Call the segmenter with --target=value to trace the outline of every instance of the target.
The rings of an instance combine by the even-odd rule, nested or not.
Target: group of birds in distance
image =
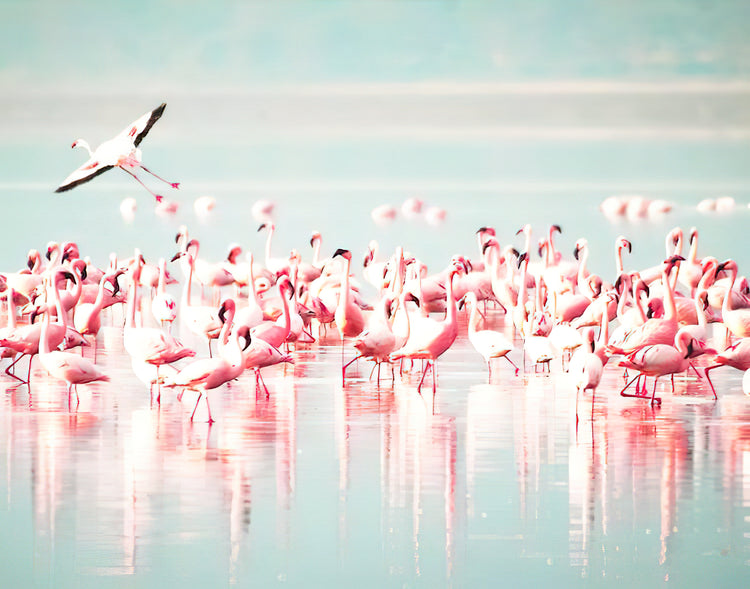
[[[124,305],[122,341],[136,375],[159,401],[162,388],[197,392],[191,420],[203,398],[209,423],[212,419],[207,393],[253,369],[257,389],[269,394],[261,374],[262,368],[294,361],[296,348],[335,336],[342,353],[341,379],[345,382],[348,367],[357,359],[372,360],[380,386],[382,365],[388,365],[394,382],[396,370],[422,374],[416,389],[420,393],[430,373],[433,396],[437,390],[437,362],[459,337],[459,315],[467,307],[467,338],[486,363],[491,381],[494,364],[503,359],[517,378],[519,370],[549,371],[550,362],[559,359],[580,394],[597,391],[607,364],[633,373],[619,394],[661,403],[656,395],[659,378],[676,375],[693,373],[717,399],[709,371],[724,365],[744,371],[743,386],[750,390],[750,290],[735,261],[698,256],[698,231],[675,228],[667,233],[664,260],[640,271],[626,271],[622,255],[633,247],[625,237],[618,237],[614,245],[616,272],[610,280],[588,270],[588,242],[579,238],[572,258],[561,255],[554,243],[561,228],[554,224],[532,245],[532,226],[522,226],[523,246],[502,242],[491,226],[477,230],[477,254],[453,256],[441,271],[431,274],[419,259],[399,246],[381,258],[376,242],[370,242],[363,264],[355,274],[352,251],[338,248],[328,259],[321,256],[322,235],[313,231],[309,262],[295,249],[286,257],[272,257],[273,222],[260,227],[268,232],[263,262],[233,243],[222,261],[209,261],[200,256],[200,244],[183,225],[175,238],[175,252],[149,265],[137,248],[127,260],[111,253],[109,266],[100,268],[81,255],[75,242],[48,242],[44,256],[32,248],[24,269],[0,273],[0,296],[7,320],[0,330],[0,354],[7,359],[6,375],[29,386],[35,357],[51,377],[66,382],[69,408],[78,385],[109,379],[96,362],[104,309]],[[56,189],[66,191],[118,166],[145,186],[137,174],[141,169],[161,179],[142,165],[139,144],[166,108],[163,103],[92,152],[83,140],[75,141],[89,150],[90,158]],[[188,347],[171,332],[176,318],[206,345]],[[487,308],[496,306],[497,330],[489,327]],[[179,301],[166,286],[180,281]],[[25,372],[18,362],[29,359]],[[646,378],[654,378],[650,392]]]

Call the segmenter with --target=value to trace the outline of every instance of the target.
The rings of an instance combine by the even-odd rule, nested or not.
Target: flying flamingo
[[[146,113],[128,126],[115,137],[101,144],[92,152],[88,143],[84,139],[79,139],[73,142],[72,147],[82,146],[89,152],[89,159],[81,166],[67,177],[54,192],[65,192],[92,179],[113,167],[119,167],[134,178],[156,198],[157,202],[161,202],[164,198],[150,190],[138,177],[135,172],[139,168],[168,184],[173,188],[179,188],[179,183],[166,181],[141,164],[142,156],[138,146],[155,123],[162,115],[166,107],[166,103],[162,103],[159,107]]]

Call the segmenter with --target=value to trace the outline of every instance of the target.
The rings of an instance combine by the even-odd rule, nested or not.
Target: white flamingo
[[[72,189],[90,180],[113,167],[119,167],[134,178],[160,202],[164,198],[150,190],[138,177],[135,171],[141,169],[168,184],[173,188],[179,188],[179,183],[168,182],[141,164],[142,156],[139,145],[154,124],[162,116],[167,104],[163,103],[158,107],[146,113],[128,126],[115,137],[99,145],[93,153],[86,140],[80,139],[73,142],[72,147],[82,146],[89,152],[89,159],[82,165],[68,176],[58,187],[54,192],[64,192]]]

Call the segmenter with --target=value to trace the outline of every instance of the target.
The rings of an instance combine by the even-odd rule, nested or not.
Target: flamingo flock
[[[111,253],[109,267],[99,268],[81,256],[75,242],[47,243],[47,265],[33,249],[21,270],[0,274],[0,295],[5,318],[0,337],[6,375],[33,393],[32,364],[37,360],[52,378],[65,382],[70,408],[78,386],[110,379],[97,361],[97,350],[112,345],[98,336],[104,323],[117,327],[115,308],[120,307],[122,341],[136,375],[160,404],[162,390],[194,391],[198,396],[190,415],[192,421],[202,398],[209,422],[213,420],[208,399],[248,369],[255,373],[256,391],[271,395],[260,370],[294,362],[299,349],[335,345],[341,352],[341,378],[346,384],[348,368],[356,361],[372,361],[378,387],[382,386],[381,367],[390,368],[386,383],[419,378],[415,390],[420,396],[429,375],[433,397],[439,392],[439,360],[464,336],[486,364],[488,381],[534,378],[558,365],[578,395],[597,394],[605,371],[623,371],[625,387],[607,392],[660,404],[659,382],[676,376],[694,381],[700,394],[718,397],[709,373],[723,366],[750,371],[750,293],[735,261],[698,256],[698,232],[675,228],[667,234],[665,255],[656,257],[654,267],[628,271],[622,257],[634,247],[623,235],[614,242],[615,271],[600,277],[587,269],[588,242],[580,237],[570,257],[557,250],[554,237],[563,230],[555,225],[539,235],[536,248],[531,249],[533,229],[527,225],[505,242],[491,226],[478,230],[476,255],[455,255],[434,274],[413,254],[400,247],[380,260],[376,242],[369,243],[363,266],[356,267],[351,249],[339,248],[328,258],[321,258],[321,234],[312,233],[310,262],[303,261],[304,244],[287,257],[271,257],[273,224],[266,224],[265,263],[258,263],[251,251],[243,260],[240,244],[231,244],[226,260],[213,262],[200,257],[199,242],[181,227],[173,254],[168,252],[155,264],[148,264],[138,248],[126,259]],[[183,333],[205,342],[205,346],[184,344],[172,324],[185,325]],[[169,271],[167,259],[183,270],[180,281]],[[168,283],[182,290],[181,299],[167,292]],[[200,301],[192,287],[200,286]],[[690,252],[681,250],[689,240]]]

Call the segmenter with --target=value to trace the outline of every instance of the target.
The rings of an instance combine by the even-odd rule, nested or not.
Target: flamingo
[[[131,274],[131,293],[128,299],[127,321],[123,336],[123,344],[125,349],[132,358],[157,366],[168,364],[187,357],[195,356],[195,351],[186,347],[174,337],[165,333],[162,329],[136,326],[135,317],[138,300],[137,288],[139,280],[140,267],[138,263]],[[136,250],[136,259],[141,259],[140,252]]]
[[[172,259],[172,262],[181,257],[187,257],[188,263],[187,277],[183,289],[181,304],[181,315],[191,332],[206,339],[210,356],[212,355],[211,340],[219,338],[222,326],[217,315],[217,309],[212,306],[204,305],[195,305],[191,304],[191,286],[195,265],[195,260],[191,251],[187,250],[176,253]]]
[[[477,352],[483,356],[488,367],[488,378],[491,378],[491,360],[495,358],[504,358],[514,367],[516,376],[520,370],[508,356],[509,352],[513,350],[513,345],[502,333],[492,330],[485,329],[483,330],[478,329],[478,325],[480,321],[480,313],[478,307],[478,300],[474,292],[469,291],[464,296],[462,300],[462,304],[469,304],[471,308],[468,336],[471,343]]]
[[[192,268],[183,267],[184,274],[193,276],[201,286],[201,297],[203,300],[203,291],[204,287],[214,287],[215,300],[219,297],[221,288],[235,283],[235,279],[231,272],[220,263],[211,263],[199,257],[200,247],[200,242],[196,239],[191,239],[184,247],[181,253],[186,258],[185,254],[191,254],[187,262]]]
[[[39,343],[39,359],[46,371],[52,376],[66,382],[67,386],[69,409],[71,392],[75,391],[78,402],[77,384],[86,384],[97,381],[110,381],[109,377],[105,374],[92,362],[76,354],[52,349],[53,345],[51,341],[52,335],[50,331],[50,314],[48,310],[44,315],[42,320]],[[58,313],[60,320],[65,316],[61,309],[56,284],[53,284],[52,292],[55,304],[58,308]]]
[[[746,337],[750,336],[750,308],[743,308],[735,309],[731,303],[731,295],[737,278],[738,268],[736,262],[730,259],[719,265],[718,270],[728,270],[730,277],[730,283],[726,291],[722,305],[722,321],[729,332],[738,337]]]
[[[225,299],[217,313],[223,324],[219,339],[224,345],[220,347],[220,354],[214,358],[203,358],[195,360],[188,364],[173,376],[165,379],[164,385],[168,387],[180,387],[198,392],[198,398],[190,418],[192,422],[201,398],[205,399],[209,423],[213,423],[207,392],[239,377],[244,369],[244,358],[239,344],[240,330],[235,330],[230,342],[229,337],[235,312],[235,302],[231,299]]]
[[[264,321],[252,329],[250,333],[253,339],[262,339],[278,349],[286,342],[291,330],[291,317],[289,307],[289,300],[294,296],[294,289],[288,277],[282,276],[277,284],[283,308],[283,322],[280,324],[274,321]]]
[[[350,291],[350,278],[352,253],[348,250],[338,248],[332,257],[341,256],[346,260],[346,262],[341,282],[339,299],[334,316],[336,324],[343,344],[344,337],[356,337],[364,330],[365,324],[364,316],[361,309],[354,301]]]
[[[744,371],[750,370],[750,338],[746,337],[738,340],[732,345],[716,355],[714,359],[715,364],[705,368],[704,373],[716,399],[716,392],[712,382],[710,379],[709,372],[714,369],[724,366],[730,366],[739,370]]]
[[[179,188],[179,183],[166,181],[141,164],[142,157],[139,145],[151,128],[162,115],[167,105],[163,102],[160,106],[146,113],[128,126],[115,137],[99,145],[93,152],[86,140],[80,139],[73,142],[72,148],[80,146],[85,148],[89,154],[89,159],[81,166],[69,175],[54,191],[58,193],[67,191],[94,178],[113,167],[119,167],[138,181],[159,203],[163,200],[162,196],[151,191],[138,177],[135,171],[140,168],[175,189]]]
[[[170,294],[166,292],[166,259],[160,258],[158,262],[159,270],[159,278],[156,295],[152,298],[151,310],[154,317],[163,327],[166,322],[171,330],[171,326],[177,315],[177,304],[174,297]]]
[[[294,364],[294,360],[292,355],[284,352],[259,337],[249,337],[250,343],[243,352],[243,356],[244,368],[254,370],[256,381],[256,390],[261,384],[267,396],[269,392],[261,373],[261,369],[267,367],[286,362]],[[247,326],[240,326],[239,329],[244,331],[248,330]],[[252,330],[248,332],[251,334]]]
[[[651,397],[651,404],[661,403],[661,399],[655,397],[656,386],[659,378],[666,375],[671,375],[686,371],[690,365],[689,361],[693,350],[693,337],[686,329],[680,329],[675,336],[673,345],[659,343],[643,347],[629,354],[626,359],[619,362],[619,366],[631,369],[637,370],[640,374],[632,379],[623,389],[620,394],[627,397],[644,397],[645,395],[637,393],[629,394],[624,391],[640,376],[655,376],[653,391]]]
[[[684,259],[680,256],[674,256],[664,261],[662,269],[662,281],[666,289],[665,304],[665,315],[661,318],[651,318],[641,325],[632,329],[624,334],[622,341],[608,345],[610,353],[627,355],[649,345],[658,344],[671,345],[678,330],[678,324],[673,290],[669,278],[669,274],[673,266]]]
[[[115,295],[120,287],[116,280],[117,276],[123,272],[122,270],[110,270],[101,277],[98,288],[98,293],[96,299],[93,303],[81,303],[75,307],[73,323],[76,330],[83,336],[90,335],[95,338],[94,343],[94,361],[96,361],[96,353],[98,334],[101,327],[101,312],[104,306],[105,284],[111,280],[114,280]]]
[[[31,324],[19,327],[5,338],[0,339],[0,346],[12,349],[20,355],[7,367],[5,372],[10,376],[29,384],[33,357],[39,353],[41,333],[41,323]],[[62,323],[51,324],[48,329],[48,337],[50,349],[56,348],[62,344],[67,348],[85,344],[85,339],[72,328],[67,326],[67,316],[62,311],[60,306],[56,304]],[[9,371],[25,356],[29,356],[28,374],[25,381]],[[48,281],[53,285],[57,284],[58,280],[63,278],[75,280],[74,276],[64,268],[56,268],[52,276],[48,277]],[[37,313],[44,309],[40,308],[32,312],[32,316]]]
[[[596,348],[594,328],[590,327],[586,327],[583,331],[583,339],[584,343],[574,354],[569,364],[569,374],[573,377],[573,381],[576,387],[576,423],[578,420],[578,398],[579,394],[588,390],[595,392],[601,381],[604,368],[604,364],[601,357],[596,352]]]
[[[390,353],[396,349],[397,338],[393,331],[392,324],[395,316],[392,304],[399,299],[392,293],[388,293],[379,300],[373,313],[369,318],[365,329],[357,336],[353,345],[359,354],[342,367],[342,382],[344,381],[346,369],[352,363],[360,358],[373,359],[378,370],[377,382],[380,382],[380,364],[389,361]]]
[[[457,266],[452,265],[448,273],[447,286],[447,312],[444,321],[421,321],[418,326],[412,326],[409,338],[404,346],[390,355],[390,361],[398,360],[404,358],[428,360],[428,362],[417,389],[421,395],[421,387],[428,370],[432,370],[433,382],[433,396],[436,391],[435,363],[442,354],[449,349],[457,337],[458,331],[456,302],[454,296],[453,277],[461,271]]]

